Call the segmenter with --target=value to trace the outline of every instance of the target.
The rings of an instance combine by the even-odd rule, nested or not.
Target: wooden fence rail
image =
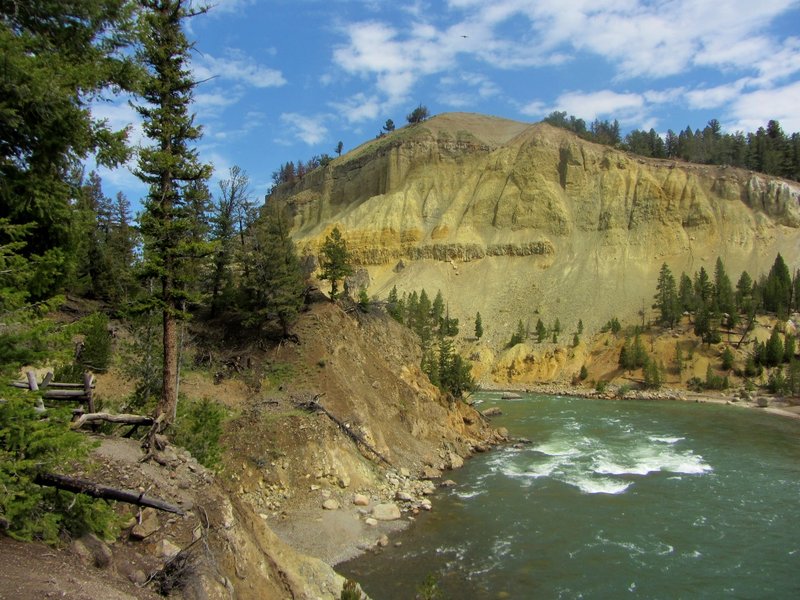
[[[69,400],[86,402],[90,414],[95,412],[93,393],[95,386],[94,376],[89,372],[84,372],[83,383],[61,383],[52,381],[53,373],[48,371],[41,383],[37,382],[35,371],[26,371],[27,381],[15,381],[10,383],[11,386],[39,393],[42,398],[56,400]]]

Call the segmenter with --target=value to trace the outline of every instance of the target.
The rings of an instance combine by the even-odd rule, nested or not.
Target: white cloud
[[[308,116],[297,113],[283,113],[280,117],[282,123],[289,127],[291,135],[298,138],[308,145],[314,145],[323,141],[327,135],[328,131],[324,124],[324,117],[320,116]]]
[[[730,108],[730,122],[725,124],[729,130],[755,131],[760,127],[765,126],[771,118],[779,121],[784,131],[793,132],[800,131],[800,114],[797,109],[800,104],[800,80],[778,88],[759,90],[742,94],[734,100]]]
[[[521,112],[532,116],[536,116],[556,110],[563,111],[588,121],[592,121],[598,118],[613,116],[618,117],[622,120],[632,120],[641,115],[646,103],[643,95],[635,93],[621,94],[608,90],[584,93],[579,91],[566,93],[560,96],[551,109],[546,109],[542,103],[534,102],[524,107]]]
[[[377,118],[383,112],[388,112],[389,106],[381,102],[376,95],[367,95],[362,93],[358,93],[342,102],[333,102],[330,104],[340,115],[343,118],[350,123],[357,123]]]
[[[689,107],[695,109],[705,109],[714,108],[727,105],[740,94],[745,84],[745,80],[740,80],[734,82],[717,86],[710,88],[701,88],[689,91],[685,96],[688,102]]]
[[[255,60],[239,51],[230,49],[227,56],[223,58],[215,57],[209,54],[200,55],[192,64],[192,70],[195,77],[198,81],[218,79],[236,81],[257,88],[279,87],[286,84],[286,80],[280,71],[257,64]]]

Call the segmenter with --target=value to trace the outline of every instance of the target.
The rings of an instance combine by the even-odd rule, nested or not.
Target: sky
[[[800,132],[800,0],[344,0],[209,0],[216,4],[205,14],[189,20],[185,32],[194,45],[191,68],[198,82],[193,109],[204,134],[198,145],[200,159],[214,166],[210,189],[215,196],[232,166],[240,166],[249,176],[253,200],[262,200],[281,164],[327,153],[333,156],[340,140],[345,152],[376,136],[388,118],[400,128],[413,108],[423,104],[431,115],[457,111],[481,113],[534,124],[556,109],[587,120],[618,119],[622,132],[653,128],[658,132],[703,128],[712,117],[719,120],[724,131],[754,131],[776,118],[786,133]],[[147,144],[129,101],[123,98],[96,104],[93,113],[116,127],[131,126],[130,138],[136,144]],[[122,190],[136,208],[147,189],[125,168],[100,171],[106,196]]]

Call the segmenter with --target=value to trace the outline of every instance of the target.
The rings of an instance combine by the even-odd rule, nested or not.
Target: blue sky
[[[213,194],[234,164],[248,173],[254,198],[264,197],[275,170],[283,163],[333,151],[341,139],[345,152],[376,135],[388,118],[403,126],[407,114],[421,103],[433,114],[455,111],[476,112],[534,123],[556,109],[587,119],[619,119],[623,132],[640,127],[658,131],[703,128],[709,119],[718,118],[726,131],[753,131],[776,118],[787,133],[800,131],[800,0],[465,0],[401,2],[390,0],[216,0],[216,6],[205,15],[192,19],[186,33],[196,43],[192,68],[201,85],[196,89],[196,120],[205,127],[199,147],[201,159],[214,165]],[[123,190],[135,206],[147,191],[128,170],[101,171],[107,196]],[[117,127],[132,123],[131,139],[144,144],[131,107],[122,100],[98,105],[94,113]]]

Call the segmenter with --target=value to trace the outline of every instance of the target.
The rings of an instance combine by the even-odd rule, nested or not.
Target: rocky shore
[[[504,395],[526,393],[574,397],[582,397],[603,400],[683,401],[720,404],[756,409],[782,416],[800,419],[800,405],[794,405],[783,398],[765,394],[742,394],[736,390],[713,392],[708,391],[698,392],[665,387],[657,390],[638,390],[611,384],[602,392],[590,388],[558,383],[543,383],[534,385],[518,386],[484,386],[483,391],[503,393]],[[485,409],[482,413],[486,415]]]

